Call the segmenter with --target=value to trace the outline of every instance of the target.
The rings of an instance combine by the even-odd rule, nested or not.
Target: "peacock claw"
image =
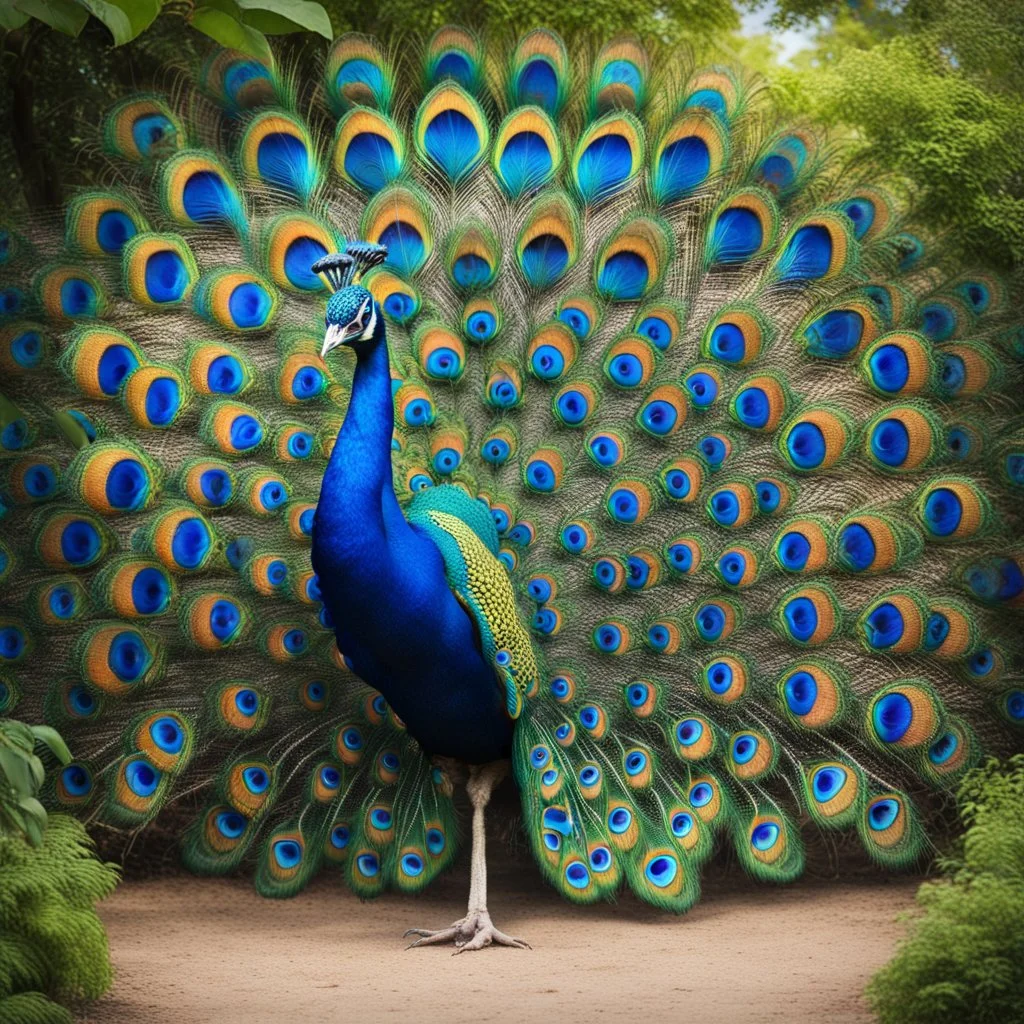
[[[432,930],[413,928],[406,931],[403,936],[416,935],[420,937],[406,948],[410,949],[421,946],[444,944],[452,941],[457,948],[453,955],[468,951],[480,950],[493,944],[523,949],[531,949],[528,943],[510,936],[494,927],[488,912],[484,910],[471,913],[447,928]]]

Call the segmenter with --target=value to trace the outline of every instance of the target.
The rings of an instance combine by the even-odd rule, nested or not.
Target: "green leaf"
[[[263,60],[270,60],[272,55],[269,44],[262,33],[251,27],[243,24],[227,13],[211,6],[202,6],[193,11],[189,19],[192,26],[224,46]]]
[[[41,761],[38,757],[32,756],[26,761],[33,780],[33,788],[32,792],[37,792],[42,786],[45,780],[45,770]]]
[[[264,33],[273,35],[307,31],[319,34],[328,40],[332,40],[334,34],[328,13],[321,4],[304,0],[237,0],[238,6],[242,9],[244,22]]]
[[[29,726],[19,721],[10,719],[2,719],[0,723],[0,740],[21,750],[30,755],[35,747],[35,739]]]
[[[72,0],[15,0],[15,10],[28,15],[69,36],[78,37],[88,20],[89,12]]]
[[[112,35],[116,47],[132,39],[131,24],[127,14],[117,6],[104,0],[77,0],[80,4],[105,25]]]
[[[4,747],[0,747],[0,768],[10,785],[19,796],[32,796],[36,791],[33,781],[32,771],[27,758],[19,751]]]
[[[20,799],[18,805],[22,811],[31,818],[35,819],[45,826],[47,815],[45,808],[39,800],[33,797],[28,797]]]
[[[16,9],[14,0],[0,0],[0,28],[4,31],[12,31],[20,28],[27,23],[30,16]]]
[[[44,744],[62,764],[67,764],[71,759],[71,753],[62,737],[54,728],[44,725],[30,727],[36,742]]]
[[[135,38],[151,24],[160,12],[160,0],[77,0],[84,6],[109,29],[113,37],[115,46],[119,46]]]
[[[17,806],[9,804],[3,810],[3,818],[5,823],[1,834],[11,834],[19,836],[24,836],[26,831],[25,822],[25,816]]]
[[[33,812],[26,807],[22,820],[22,828],[30,845],[37,847],[41,845],[46,822],[46,813],[42,805],[35,801],[42,813],[42,820]]]

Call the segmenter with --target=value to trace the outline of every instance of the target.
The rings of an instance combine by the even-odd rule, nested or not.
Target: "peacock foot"
[[[472,912],[447,928],[432,930],[413,928],[406,931],[405,936],[415,935],[419,936],[408,948],[453,942],[456,947],[455,955],[462,952],[479,950],[494,944],[523,949],[531,948],[528,943],[508,935],[494,927],[488,912],[484,910]]]

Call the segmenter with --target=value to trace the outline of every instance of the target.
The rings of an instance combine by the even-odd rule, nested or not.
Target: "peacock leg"
[[[470,894],[466,916],[447,928],[432,930],[413,928],[404,934],[420,936],[407,948],[453,942],[457,948],[456,953],[481,949],[493,944],[522,948],[530,948],[528,944],[510,936],[494,927],[487,909],[487,889],[484,812],[493,791],[507,773],[508,763],[503,761],[471,767],[467,790],[473,808]]]

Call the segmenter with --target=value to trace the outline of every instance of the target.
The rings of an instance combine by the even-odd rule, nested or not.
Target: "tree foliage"
[[[566,3],[547,0],[441,0],[426,5],[419,0],[379,0],[375,3],[355,5],[339,0],[324,0],[336,25],[345,25],[351,29],[385,36],[410,34],[427,35],[445,24],[464,24],[492,35],[516,35],[540,25],[558,31],[568,40],[587,38],[606,40],[622,33],[633,32],[670,42],[685,41],[698,45],[737,28],[739,20],[732,0],[570,0]]]
[[[1016,755],[1003,766],[994,760],[966,775],[959,792],[960,813],[967,830],[955,854],[941,863],[947,878],[920,886],[917,899],[925,914],[913,922],[910,938],[901,946],[894,959],[873,978],[866,993],[882,1024],[944,1024],[949,1021],[962,1021],[966,1024],[996,1024],[1019,1019],[1024,1002],[1024,755]]]
[[[33,20],[66,35],[77,39],[92,17],[106,28],[115,46],[121,46],[137,38],[163,13],[179,16],[192,27],[224,46],[261,57],[271,54],[267,36],[312,31],[329,40],[334,37],[330,19],[321,4],[307,0],[197,0],[181,3],[168,0],[22,0],[4,0],[0,5],[0,29],[21,30]]]
[[[867,0],[855,4],[833,0],[781,0],[774,19],[779,27],[831,18],[818,33],[815,48],[797,57],[794,70],[761,65],[775,92],[796,112],[801,111],[824,124],[849,129],[863,157],[904,180],[915,199],[915,220],[943,239],[954,256],[1001,268],[1024,267],[1024,5],[1017,0]]]

